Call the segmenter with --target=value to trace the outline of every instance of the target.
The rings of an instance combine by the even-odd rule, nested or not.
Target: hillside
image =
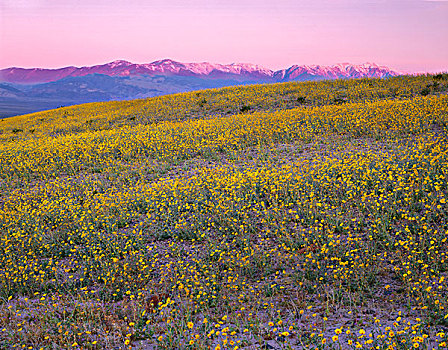
[[[448,74],[426,76],[283,83],[230,87],[126,101],[90,103],[0,120],[0,348],[159,349],[290,349],[313,348],[444,348],[448,340],[448,213],[446,203],[448,192]]]

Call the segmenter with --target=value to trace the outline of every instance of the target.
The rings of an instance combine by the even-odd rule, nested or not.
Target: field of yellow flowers
[[[448,74],[422,76],[259,85],[185,93],[142,100],[86,104],[0,120],[0,349],[379,349],[446,349],[448,342]]]

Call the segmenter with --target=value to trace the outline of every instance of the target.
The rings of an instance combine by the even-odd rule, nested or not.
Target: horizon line
[[[261,68],[268,69],[272,71],[277,71],[285,68],[278,69],[274,69],[257,63],[250,62],[234,61],[230,63],[223,63],[207,61],[202,61],[186,62],[170,58],[163,58],[148,62],[135,62],[125,59],[116,59],[109,61],[103,61],[103,63],[99,63],[88,65],[63,65],[55,67],[19,66],[10,66],[0,67],[0,70],[17,68],[20,69],[35,69],[56,70],[66,68],[82,68],[98,66],[105,65],[112,63],[119,62],[126,62],[126,63],[142,65],[152,64],[164,61],[171,61],[176,63],[185,64],[207,64],[228,66],[231,65],[253,65]],[[376,63],[372,61],[365,61],[361,63],[354,63],[347,61],[343,62],[338,62],[330,64],[298,64],[296,63],[288,66],[288,68],[294,66],[323,67],[330,67],[340,65],[354,65],[358,66],[363,65],[374,65],[381,68],[382,67],[391,69],[395,69],[390,66]]]
[[[274,69],[257,63],[247,62],[242,62],[234,61],[230,63],[222,63],[207,61],[185,62],[170,58],[163,58],[148,62],[135,62],[125,59],[117,59],[89,65],[63,65],[55,67],[17,66],[10,66],[0,67],[0,71],[10,69],[21,69],[28,70],[32,69],[47,70],[58,70],[66,68],[74,68],[78,69],[99,66],[105,65],[116,62],[124,62],[132,64],[143,65],[152,64],[163,61],[170,61],[182,64],[207,64],[227,66],[234,65],[243,65],[247,64],[256,66],[260,68],[270,70],[271,72],[275,72],[288,69],[294,66],[311,67],[334,67],[340,65],[355,65],[353,66],[369,65],[376,66],[380,68],[386,68],[392,70],[401,75],[431,74],[444,73],[448,73],[448,68],[437,69],[419,70],[399,69],[389,65],[381,64],[371,61],[365,61],[361,63],[353,63],[348,61],[329,64],[292,64],[278,69]]]

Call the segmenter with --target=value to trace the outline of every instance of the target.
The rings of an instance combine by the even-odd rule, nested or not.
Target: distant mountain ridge
[[[286,69],[274,71],[255,64],[239,63],[228,64],[196,63],[183,63],[165,59],[146,64],[137,64],[126,61],[119,60],[104,64],[86,67],[65,67],[57,69],[29,68],[31,69],[13,67],[0,70],[0,118],[81,103],[131,99],[152,97],[167,94],[237,85],[330,79],[365,78],[384,78],[400,75],[398,71],[371,63],[356,65],[346,63],[329,66],[309,65],[294,65]]]
[[[294,65],[286,69],[275,71],[253,64],[242,63],[222,64],[214,64],[206,62],[198,63],[182,63],[167,59],[145,64],[137,64],[122,60],[115,61],[100,65],[81,67],[70,66],[57,69],[31,68],[30,69],[13,67],[0,70],[0,81],[12,83],[31,84],[53,82],[68,77],[78,77],[93,74],[100,74],[120,77],[145,75],[152,76],[156,75],[187,76],[216,79],[231,78],[239,78],[244,81],[250,79],[276,82],[296,80],[354,78],[372,77],[381,78],[399,75],[399,72],[384,66],[379,66],[373,63],[367,63],[359,65],[344,63],[330,66],[310,65]]]

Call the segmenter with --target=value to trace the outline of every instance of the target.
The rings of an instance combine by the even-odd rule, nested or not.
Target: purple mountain
[[[386,67],[370,63],[355,65],[346,63],[329,66],[310,65],[294,65],[286,69],[273,71],[254,64],[234,63],[226,65],[206,63],[182,63],[167,59],[145,64],[137,64],[121,60],[114,61],[106,64],[86,67],[76,67],[72,66],[56,69],[33,68],[29,69],[13,67],[0,70],[0,81],[12,83],[31,84],[52,82],[69,77],[80,77],[92,74],[100,74],[115,77],[129,77],[146,75],[150,76],[161,75],[168,76],[191,77],[214,79],[225,79],[276,82],[298,80],[296,81],[323,79],[356,78],[372,77],[381,78],[395,76],[402,73]]]
[[[80,103],[145,98],[181,92],[248,84],[331,79],[363,78],[368,77],[384,78],[399,75],[399,72],[374,64],[351,65],[347,63],[330,66],[292,66],[286,69],[275,71],[256,65],[243,63],[222,64],[200,63],[182,63],[167,59],[145,64],[137,64],[121,60],[111,62],[106,64],[86,67],[67,67],[56,69],[33,68],[29,69],[12,67],[0,70],[0,118]]]

